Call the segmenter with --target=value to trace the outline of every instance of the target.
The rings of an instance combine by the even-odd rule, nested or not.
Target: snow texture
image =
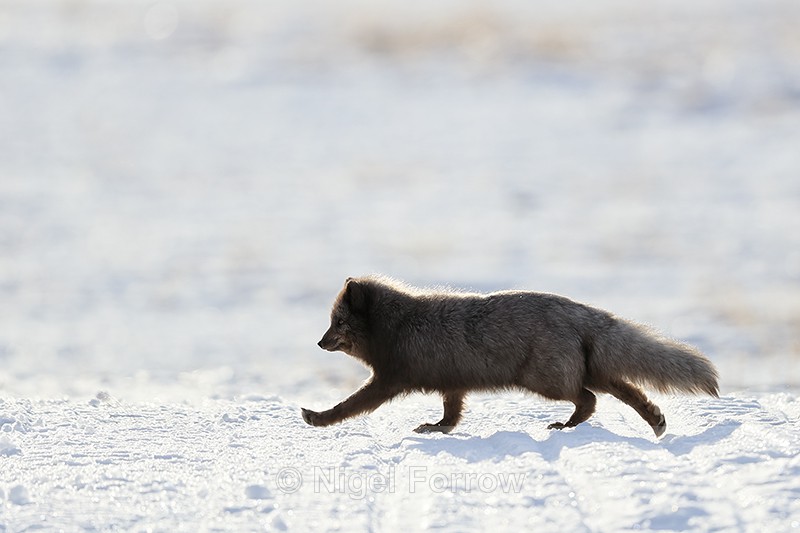
[[[45,530],[227,531],[272,530],[536,529],[540,531],[788,531],[800,529],[800,399],[800,4],[794,0],[643,3],[631,0],[593,2],[364,0],[273,2],[258,0],[11,0],[0,3],[0,531]],[[566,432],[546,431],[547,423],[568,417],[572,406],[514,393],[470,396],[465,420],[450,436],[412,434],[418,423],[438,420],[440,401],[415,395],[329,429],[305,426],[298,408],[330,408],[368,376],[354,360],[317,349],[333,298],[347,276],[381,272],[418,285],[447,285],[482,291],[519,288],[559,293],[645,323],[704,350],[721,371],[722,398],[653,396],[667,417],[667,434],[659,440],[630,408],[603,396],[591,421]]]
[[[40,425],[16,436],[21,452],[1,459],[0,489],[8,493],[2,515],[5,528],[13,532],[40,526],[50,529],[197,531],[271,529],[409,530],[448,528],[464,531],[531,528],[543,531],[695,530],[700,531],[788,531],[799,526],[800,505],[800,400],[788,394],[729,394],[719,399],[658,398],[668,418],[668,432],[660,441],[630,408],[603,396],[596,417],[572,430],[548,431],[547,422],[569,416],[568,408],[522,395],[474,396],[463,423],[450,435],[416,435],[410,430],[420,422],[437,417],[439,409],[415,396],[386,406],[372,415],[329,428],[310,428],[301,421],[296,404],[277,398],[254,400],[208,400],[190,404],[124,403],[96,405],[65,400],[1,400],[0,413],[22,413],[42,420]]]

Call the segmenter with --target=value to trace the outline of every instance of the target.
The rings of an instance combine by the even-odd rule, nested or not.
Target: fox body
[[[506,291],[484,294],[417,289],[378,275],[347,279],[332,308],[330,326],[318,344],[327,351],[342,351],[371,367],[372,375],[356,393],[327,411],[319,412],[302,409],[303,420],[314,426],[326,426],[372,410],[396,396],[417,391],[441,393],[445,410],[441,421],[419,425],[416,432],[448,432],[460,421],[465,395],[471,391],[523,389],[554,400],[574,402],[576,409],[568,421],[549,424],[550,429],[573,427],[589,418],[594,413],[597,393],[609,393],[634,408],[659,437],[666,429],[665,417],[636,385],[647,385],[661,392],[680,391],[718,396],[717,372],[711,362],[695,348],[663,337],[645,327],[614,316],[608,312],[557,295],[525,291]]]

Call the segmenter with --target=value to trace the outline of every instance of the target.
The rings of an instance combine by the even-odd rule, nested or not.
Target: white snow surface
[[[536,529],[542,531],[788,531],[800,529],[800,31],[800,4],[793,0],[682,0],[656,4],[627,0],[593,2],[364,0],[273,2],[258,0],[6,0],[0,4],[0,531],[51,530],[219,531],[298,530]],[[645,323],[702,349],[721,371],[721,398],[652,395],[667,417],[667,434],[660,440],[628,406],[601,396],[595,416],[575,429],[552,433],[546,425],[569,417],[572,405],[514,393],[470,395],[464,420],[451,435],[416,435],[412,428],[439,419],[441,404],[436,397],[414,395],[332,428],[306,427],[298,410],[329,408],[358,387],[368,374],[350,358],[317,349],[333,298],[347,276],[380,272],[419,285],[444,285],[482,291],[519,288],[559,293]]]
[[[332,530],[363,531],[441,529],[484,531],[491,528],[554,531],[690,530],[701,531],[787,531],[800,526],[800,400],[788,394],[735,394],[716,399],[659,398],[668,420],[668,432],[658,441],[635,412],[612,399],[602,398],[596,416],[577,428],[560,432],[546,429],[547,422],[568,416],[569,409],[521,395],[474,396],[464,422],[450,436],[412,434],[417,423],[435,419],[439,410],[413,397],[382,408],[372,415],[327,428],[310,428],[301,421],[296,404],[275,396],[167,404],[103,401],[99,404],[62,400],[0,400],[2,416],[21,452],[1,459],[0,488],[8,495],[2,504],[4,528],[14,532],[39,527],[49,529],[197,531],[230,530]]]

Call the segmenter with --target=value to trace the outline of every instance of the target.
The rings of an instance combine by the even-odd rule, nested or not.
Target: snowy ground
[[[450,436],[420,436],[409,431],[419,423],[436,419],[439,411],[414,398],[382,408],[375,415],[330,428],[309,428],[298,418],[296,404],[274,397],[252,396],[233,401],[222,400],[187,403],[125,403],[104,394],[88,402],[57,400],[0,400],[0,453],[4,527],[13,532],[42,527],[52,529],[196,531],[201,530],[408,530],[449,528],[464,531],[535,529],[541,531],[619,531],[624,530],[785,531],[800,528],[800,399],[788,394],[741,394],[710,400],[661,399],[670,426],[659,442],[634,412],[611,399],[600,400],[597,417],[572,431],[546,431],[547,422],[569,416],[569,409],[520,396],[474,397],[464,423]]]
[[[263,528],[398,529],[408,526],[482,530],[500,524],[552,530],[787,530],[799,527],[800,332],[800,6],[794,0],[678,1],[656,6],[625,0],[579,5],[573,2],[343,2],[7,0],[0,10],[0,529],[246,530]],[[355,361],[317,349],[332,299],[346,276],[380,271],[416,284],[447,284],[478,290],[521,288],[557,292],[648,323],[705,351],[721,371],[722,399],[660,397],[669,435],[658,442],[630,409],[606,398],[588,425],[553,435],[543,429],[547,421],[568,416],[569,406],[516,395],[475,396],[463,424],[453,436],[417,436],[409,430],[439,414],[437,400],[417,395],[335,428],[316,429],[303,426],[298,409],[332,406],[367,376]],[[344,478],[345,488],[313,485],[333,469]],[[281,470],[303,476],[296,493],[279,484]],[[525,475],[520,486],[504,491],[499,475]],[[379,485],[385,477],[393,489],[360,491],[359,479]]]

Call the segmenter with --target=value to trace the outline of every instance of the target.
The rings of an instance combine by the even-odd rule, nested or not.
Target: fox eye
[[[341,327],[346,322],[343,319],[339,318],[336,323],[337,325],[337,326]]]

